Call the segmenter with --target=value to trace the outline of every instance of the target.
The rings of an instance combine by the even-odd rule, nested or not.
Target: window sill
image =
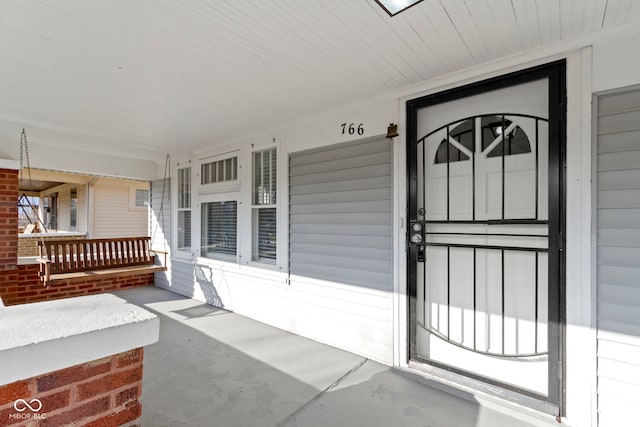
[[[277,272],[282,272],[283,270],[282,268],[278,266],[275,262],[273,263],[257,261],[251,261],[245,264],[245,265],[249,267],[258,268],[263,270],[267,270]]]

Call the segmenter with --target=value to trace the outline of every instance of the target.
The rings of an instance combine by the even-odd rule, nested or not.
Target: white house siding
[[[77,184],[78,207],[77,218],[78,231],[86,232],[87,228],[87,184]]]
[[[181,294],[225,308],[277,327],[387,363],[392,364],[392,299],[390,292],[366,290],[361,287],[332,282],[293,280],[288,284],[286,274],[263,272],[259,268],[222,264],[200,259],[196,262],[187,262],[173,258],[170,284],[162,282],[156,284]]]
[[[148,189],[150,185],[146,182],[100,178],[94,185],[92,238],[126,237],[145,236],[149,234],[148,215],[148,207],[135,207],[135,188]]]
[[[66,184],[58,186],[41,193],[42,196],[49,196],[53,193],[58,193],[58,216],[57,223],[58,231],[86,231],[86,184],[73,184]],[[70,223],[70,196],[72,188],[77,188],[78,205],[77,216],[77,230],[71,230]]]
[[[597,306],[598,382],[598,417],[600,427],[624,425],[637,419],[640,402],[640,90],[630,90],[599,97],[597,105]]]
[[[64,191],[59,191],[58,194],[58,220],[57,218],[58,230],[70,231],[70,187],[65,185]]]

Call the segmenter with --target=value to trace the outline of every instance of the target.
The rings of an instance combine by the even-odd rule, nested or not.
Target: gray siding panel
[[[290,224],[297,224],[342,224],[352,225],[357,228],[361,224],[390,224],[392,215],[391,213],[369,213],[365,211],[358,213],[351,212],[349,213],[342,213],[306,214],[294,214],[290,215]]]
[[[603,227],[598,230],[598,239],[599,245],[604,246],[631,247],[629,248],[637,247],[638,241],[640,241],[640,228],[625,228],[621,227],[613,228],[607,228]]]
[[[598,211],[598,227],[611,227],[634,228],[640,228],[640,209],[626,208],[623,209],[617,208],[606,209],[601,207]]]
[[[290,185],[290,194],[293,195],[340,192],[347,191],[375,189],[385,189],[389,187],[390,176],[375,177],[368,177],[357,179],[345,179],[341,181],[331,182],[319,182],[311,184],[302,184],[298,185],[294,184]]]
[[[597,163],[599,172],[613,170],[623,170],[636,169],[640,163],[640,147],[635,147],[638,149],[619,152],[603,153],[598,155]]]
[[[640,109],[640,100],[636,92],[630,91],[631,92],[621,93],[611,97],[603,97],[599,100],[598,111],[599,115],[602,116],[626,112]]]
[[[349,247],[354,247],[354,239],[357,239],[357,244],[360,247],[388,249],[388,244],[389,234],[385,235],[379,235],[335,234],[328,235],[326,234],[306,234],[296,233],[291,236],[291,245],[298,244],[303,244],[320,246],[321,245],[326,245],[333,248],[337,248],[342,246]]]
[[[306,152],[292,154],[289,160],[290,214],[290,274],[356,285],[379,290],[392,290],[392,146],[390,141],[384,138],[373,140],[344,144]]]
[[[367,164],[367,166],[357,167],[352,164],[347,169],[331,170],[325,167],[322,168],[322,172],[314,173],[310,173],[309,168],[317,165],[309,165],[299,168],[299,174],[292,176],[290,185],[298,185],[325,182],[338,182],[347,179],[351,180],[357,178],[368,178],[378,176],[387,176],[391,175],[391,165],[387,163],[373,165]]]
[[[379,161],[368,160],[366,163],[370,164],[383,163],[387,163],[388,154],[390,149],[390,142],[386,139],[379,139],[376,141],[372,141],[363,143],[341,144],[328,148],[324,147],[319,149],[296,153],[291,156],[290,161],[290,167],[294,167],[304,165],[316,165],[320,163],[332,161],[341,161],[350,158],[354,158],[353,162],[357,162],[362,159],[369,159],[376,154],[382,153]],[[366,152],[362,152],[363,145],[366,145]],[[345,167],[349,168],[349,163],[345,163]]]
[[[292,195],[290,197],[290,202],[291,206],[296,206],[300,204],[327,203],[337,203],[353,201],[365,201],[388,200],[392,197],[391,188],[376,188],[378,189],[364,190],[342,191],[336,191],[324,193]]]
[[[598,257],[598,265],[620,266],[636,268],[640,268],[640,248],[605,246],[598,245],[597,255]]]
[[[319,224],[291,224],[290,227],[291,238],[294,239],[300,234],[304,234],[308,235],[315,234],[320,234],[326,236],[336,235],[347,236],[389,236],[391,239],[391,231],[387,225],[362,225],[355,227],[351,225],[335,224],[328,229],[326,226]]]
[[[640,169],[629,169],[631,170],[615,171],[607,171],[598,173],[598,185],[600,190],[631,189],[638,189],[640,185]]]
[[[629,286],[612,285],[604,284],[600,284],[598,298],[599,302],[623,306],[640,307],[640,282],[637,285]]]
[[[161,250],[166,252],[170,252],[171,220],[170,193],[170,178],[152,181],[150,187],[150,232],[152,240],[151,247],[156,250]],[[170,271],[160,272],[155,274],[155,285],[165,288],[168,288],[170,284]],[[170,256],[168,253],[167,258],[167,263],[170,263]]]
[[[626,111],[621,113],[603,116],[598,117],[598,135],[604,134],[624,132],[638,130],[640,129],[640,110],[633,111]]]
[[[640,286],[640,268],[626,267],[617,266],[599,265],[597,275],[597,280],[599,284],[608,284],[626,286]]]
[[[598,394],[599,425],[603,427],[613,425],[619,425],[620,420],[635,420],[640,389],[640,90],[600,97],[598,101],[597,174],[597,266]]]
[[[384,262],[388,262],[388,252],[387,248],[378,249],[364,246],[359,247],[353,246],[347,246],[311,244],[303,244],[291,243],[290,247],[292,259],[295,255],[306,254],[330,256],[345,258],[355,258],[360,257],[364,250],[367,252],[370,260],[378,260]]]
[[[640,141],[640,131],[633,131],[629,132],[625,132],[612,134],[602,135],[598,137],[598,153],[618,152],[638,149],[638,145],[637,141]]]
[[[391,206],[389,206],[388,200],[381,200],[377,201],[372,201],[333,203],[300,204],[292,206],[291,214],[297,214],[324,213],[337,213],[364,212],[390,212]]]
[[[598,208],[613,208],[617,209],[624,208],[640,208],[640,190],[633,189],[631,190],[614,190],[598,191]]]

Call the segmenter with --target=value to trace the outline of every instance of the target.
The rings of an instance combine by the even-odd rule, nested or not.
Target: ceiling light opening
[[[401,12],[421,2],[423,0],[374,0],[392,17]]]

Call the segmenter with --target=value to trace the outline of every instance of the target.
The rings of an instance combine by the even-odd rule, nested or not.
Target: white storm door
[[[557,257],[558,242],[550,238],[550,228],[557,228],[558,218],[551,220],[549,200],[558,200],[560,187],[554,176],[553,187],[549,185],[549,166],[558,160],[550,157],[550,79],[541,78],[465,97],[453,96],[451,101],[433,103],[415,110],[415,139],[409,153],[410,163],[410,243],[409,270],[412,325],[410,359],[430,364],[546,401],[557,401],[555,373],[559,372],[558,359],[556,302],[554,294],[550,298],[550,270],[554,284],[559,283],[554,264],[549,265],[550,249],[553,257]]]

